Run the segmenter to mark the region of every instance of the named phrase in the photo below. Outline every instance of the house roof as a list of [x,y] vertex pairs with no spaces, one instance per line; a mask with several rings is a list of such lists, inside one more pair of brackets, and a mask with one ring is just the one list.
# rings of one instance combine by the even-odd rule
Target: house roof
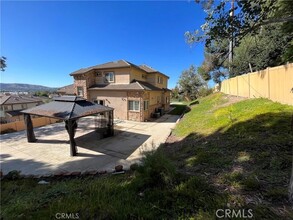
[[12,117],[22,115],[22,112],[20,112],[24,109],[20,110],[18,110],[6,111],[6,114],[8,114],[8,116]]
[[70,74],[72,76],[82,74],[88,72],[88,71],[96,69],[96,70],[101,69],[106,69],[119,68],[123,68],[132,66],[136,66],[135,65],[131,63],[124,60],[117,60],[119,61],[114,61],[98,65],[92,66],[93,67],[83,68],[74,72]]
[[142,65],[139,66],[139,67],[149,73],[155,72],[159,72],[158,71],[149,66],[148,66],[144,64]]
[[146,65],[142,65],[138,66],[128,61],[122,60],[117,60],[119,61],[114,61],[98,65],[86,68],[83,68],[74,72],[73,72],[70,74],[71,76],[78,75],[85,73],[91,70],[108,69],[120,68],[133,67],[143,71],[147,73],[159,73],[169,78],[168,76]]
[[114,109],[109,107],[90,102],[80,97],[76,96],[62,96],[54,99],[54,101],[28,109],[22,111],[22,113],[37,115],[41,116],[50,117],[66,120],[74,119],[90,115],[111,111]]
[[74,95],[75,91],[74,93],[74,84],[70,84],[70,85],[65,86],[58,89],[57,92],[60,93],[64,93],[70,95]]
[[151,67],[147,65],[143,64],[144,65],[140,65],[139,68],[142,69],[148,73],[158,73],[163,75],[169,79],[170,78],[166,75]]
[[15,95],[5,95],[0,97],[0,105],[18,104],[30,103],[41,102],[43,101],[39,98],[31,96]]
[[132,90],[138,90],[157,91],[163,91],[163,89],[161,89],[152,85],[152,84],[146,82],[135,80],[134,80],[129,84],[97,84],[92,86],[89,90],[120,90],[118,91],[125,90],[127,91]]

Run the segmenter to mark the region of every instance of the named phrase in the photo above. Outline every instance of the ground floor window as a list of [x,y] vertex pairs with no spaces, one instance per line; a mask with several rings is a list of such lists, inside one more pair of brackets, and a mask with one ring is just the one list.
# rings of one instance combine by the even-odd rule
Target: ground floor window
[[104,105],[105,104],[104,100],[96,100],[93,102],[101,105]]
[[84,95],[83,87],[77,87],[77,95],[83,97]]
[[150,101],[146,100],[144,102],[144,111],[148,110],[149,106],[149,102]]
[[129,102],[128,100],[129,106],[129,110],[134,111],[139,111],[140,110],[139,105],[140,105],[139,101],[134,101],[130,100]]
[[169,103],[169,97],[166,97],[166,103]]

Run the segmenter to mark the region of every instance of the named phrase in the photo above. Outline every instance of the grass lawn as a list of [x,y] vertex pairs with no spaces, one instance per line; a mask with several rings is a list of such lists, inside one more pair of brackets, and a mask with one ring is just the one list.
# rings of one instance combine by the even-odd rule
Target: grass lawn
[[[214,94],[199,100],[199,104],[191,105],[189,110],[177,125],[167,143],[161,146],[158,151],[146,154],[143,166],[133,166],[132,170],[123,175],[107,175],[99,177],[82,177],[74,179],[49,179],[50,185],[38,185],[36,179],[23,179],[9,180],[5,179],[1,181],[1,219],[56,219],[56,213],[77,214],[82,219],[216,219],[215,213],[217,209],[227,209],[244,210],[247,215],[247,210],[251,209],[255,219],[293,219],[293,212],[288,200],[288,186],[291,175],[293,135],[290,129],[290,123],[293,107],[272,102],[265,99],[258,99],[246,100],[231,104],[229,98],[221,94]],[[181,105],[173,111],[177,114],[185,110],[186,105]]]
[[173,104],[169,107],[173,108],[175,108],[168,113],[168,114],[175,115],[180,115],[184,113],[186,111],[187,111],[188,108],[186,104]]

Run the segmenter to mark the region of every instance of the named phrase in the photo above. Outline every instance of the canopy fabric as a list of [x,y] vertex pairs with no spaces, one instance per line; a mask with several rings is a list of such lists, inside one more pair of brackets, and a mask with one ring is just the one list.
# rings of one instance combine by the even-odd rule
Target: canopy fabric
[[54,101],[41,105],[28,109],[21,111],[22,113],[35,115],[55,118],[65,120],[69,120],[87,116],[104,112],[113,111],[114,109],[109,107],[97,104],[86,100],[80,97],[76,96],[62,96],[54,98]]

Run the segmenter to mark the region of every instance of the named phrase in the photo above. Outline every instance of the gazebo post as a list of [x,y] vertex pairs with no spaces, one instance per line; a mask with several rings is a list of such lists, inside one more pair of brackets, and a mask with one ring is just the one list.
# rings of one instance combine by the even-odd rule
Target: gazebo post
[[113,124],[114,126],[113,119],[113,110],[112,110],[108,112],[108,118],[107,122],[108,120],[107,131],[107,136],[113,136],[114,134],[114,128]]
[[30,115],[31,114],[24,114],[24,120],[26,129],[27,141],[30,142],[35,142],[38,140],[35,137],[33,127],[32,121]]
[[66,120],[65,122],[65,126],[67,131],[69,135],[70,141],[70,155],[72,156],[76,156],[77,154],[76,143],[74,138],[75,132],[76,127],[77,129],[77,125],[75,120]]

